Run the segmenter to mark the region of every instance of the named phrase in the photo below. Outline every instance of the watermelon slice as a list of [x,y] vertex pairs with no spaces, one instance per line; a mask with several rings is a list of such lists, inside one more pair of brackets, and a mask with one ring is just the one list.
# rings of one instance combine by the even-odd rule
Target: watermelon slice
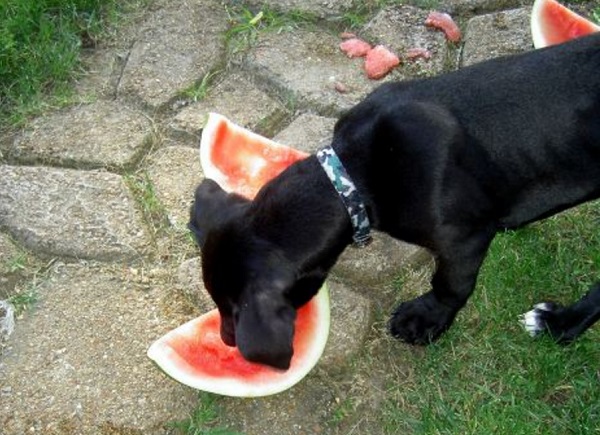
[[283,371],[245,360],[237,348],[225,345],[220,336],[220,315],[216,309],[190,321],[171,331],[153,343],[148,350],[147,355],[157,363],[159,367],[174,379],[193,388],[222,395],[241,397],[256,397],[276,394],[293,386],[308,374],[318,361],[324,350],[327,340],[330,322],[330,313],[328,288],[324,285],[316,296],[297,311],[293,346],[294,352],[290,368]]
[[535,0],[532,10],[531,19],[531,29],[534,46],[540,48],[561,43],[566,41],[592,33],[600,31],[600,26],[581,16],[572,11],[555,0]]
[[235,124],[223,116],[215,113],[210,113],[207,123],[203,129],[200,147],[200,158],[205,177],[214,180],[227,192],[235,192],[250,199],[254,198],[259,189],[268,181],[276,176],[294,162],[308,157],[307,153],[277,143]]

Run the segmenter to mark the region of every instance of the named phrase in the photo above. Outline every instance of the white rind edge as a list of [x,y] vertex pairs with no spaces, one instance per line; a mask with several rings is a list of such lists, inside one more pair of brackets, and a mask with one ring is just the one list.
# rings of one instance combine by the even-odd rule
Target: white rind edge
[[535,0],[532,8],[530,20],[531,32],[533,44],[536,49],[545,47],[547,44],[542,32],[540,16],[543,7],[548,0]]
[[250,137],[260,142],[266,143],[270,148],[290,148],[274,141],[236,124],[224,116],[214,112],[210,112],[206,123],[202,131],[199,150],[200,156],[200,162],[205,178],[211,179],[219,184],[226,192],[231,193],[231,189],[228,187],[227,176],[217,169],[212,162],[210,155],[211,146],[215,141],[215,136],[217,129],[221,123],[226,123],[229,129]]
[[[310,347],[310,351],[306,358],[314,363],[303,366],[302,370],[290,371],[290,376],[280,377],[271,384],[252,385],[233,379],[196,377],[181,372],[171,356],[173,351],[168,347],[164,345],[164,338],[168,333],[154,342],[147,351],[147,356],[151,359],[167,374],[179,382],[196,389],[221,395],[236,397],[259,397],[277,394],[292,387],[305,377],[316,365],[324,351],[327,343],[330,327],[330,304],[329,291],[325,283],[315,296],[318,313],[318,318],[322,320],[319,327],[325,330],[318,334],[314,345]],[[180,331],[190,327],[195,322],[192,320],[175,329]]]

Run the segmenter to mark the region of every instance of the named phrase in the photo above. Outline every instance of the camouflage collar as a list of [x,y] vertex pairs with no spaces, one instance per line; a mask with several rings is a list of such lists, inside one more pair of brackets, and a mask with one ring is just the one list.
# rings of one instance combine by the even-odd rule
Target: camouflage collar
[[339,195],[347,210],[352,224],[354,233],[353,238],[355,246],[359,247],[363,247],[369,244],[371,240],[369,219],[367,215],[366,208],[355,185],[348,174],[337,155],[330,145],[319,150],[316,155],[319,162]]

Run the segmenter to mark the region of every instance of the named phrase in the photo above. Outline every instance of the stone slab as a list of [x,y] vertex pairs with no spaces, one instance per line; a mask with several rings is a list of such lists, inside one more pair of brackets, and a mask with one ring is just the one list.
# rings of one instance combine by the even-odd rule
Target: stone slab
[[15,245],[10,237],[5,234],[0,233],[0,300],[4,297],[2,289],[2,277],[10,273],[14,272],[14,262],[19,256],[21,252]]
[[419,266],[431,260],[431,255],[423,248],[394,239],[382,232],[374,232],[372,243],[364,248],[356,248],[350,245],[340,257],[332,272],[346,282],[350,282],[356,289],[364,289],[368,296],[377,298],[375,290],[390,284],[394,278],[400,274],[403,268]]
[[[445,37],[442,32],[427,27],[424,23],[430,10],[421,9],[411,6],[397,6],[383,9],[364,27],[360,34],[373,44],[382,44],[400,57],[403,66],[396,69],[398,75],[396,79],[402,80],[420,77],[437,75],[453,64]],[[431,53],[431,60],[420,59],[416,61],[407,60],[405,55],[410,48],[425,48]]]
[[18,135],[6,151],[7,158],[24,163],[40,163],[81,168],[110,168],[121,169],[132,166],[146,150],[151,139],[152,125],[150,121],[144,114],[127,108],[114,101],[99,101],[90,104],[75,106],[69,109],[39,118],[30,123],[26,129]]
[[185,228],[189,220],[189,209],[194,199],[195,188],[204,179],[201,167],[198,149],[181,146],[173,146],[160,149],[151,155],[148,160],[147,170],[158,198],[167,211],[170,225],[180,228]]
[[533,49],[533,44],[529,27],[530,19],[530,8],[520,8],[473,17],[468,23],[463,51],[462,66],[467,66],[482,61],[501,56],[520,53]]
[[373,305],[368,298],[352,290],[350,286],[337,280],[329,278],[326,283],[330,291],[331,305],[331,326],[330,333],[326,348],[319,363],[320,368],[330,374],[336,374],[343,371],[347,365],[360,351],[370,329],[373,319]]
[[123,72],[118,91],[119,95],[133,96],[152,108],[159,108],[168,103],[184,90],[194,85],[207,74],[219,68],[223,61],[224,42],[222,33],[227,30],[228,20],[225,8],[217,1],[199,1],[186,0],[177,2],[168,2],[153,12],[146,22],[141,26],[138,38],[133,45]]
[[[442,11],[457,15],[471,15],[487,13],[489,12],[516,8],[525,3],[523,0],[441,0],[438,7]],[[527,0],[527,3],[532,3],[532,0]]]
[[[433,55],[431,61],[405,62],[382,80],[369,80],[364,73],[364,58],[349,59],[339,48],[341,40],[338,36],[322,30],[296,30],[261,34],[257,45],[250,50],[245,62],[246,68],[280,92],[283,96],[295,100],[300,108],[309,107],[324,115],[337,115],[355,105],[380,84],[387,81],[401,80],[435,74],[443,69],[447,62],[447,45],[443,33],[430,30],[424,24],[428,11],[408,6],[384,8],[358,35],[373,44],[383,44],[402,58],[408,48],[420,47],[429,49]],[[340,84],[346,89],[342,92],[338,91]]]
[[184,322],[185,317],[172,314],[177,301],[158,284],[140,285],[122,268],[108,269],[103,266],[78,264],[63,265],[57,264],[49,275],[49,279],[37,288],[38,302],[17,323],[17,327],[0,361],[0,384],[2,388],[0,404],[0,425],[3,435],[44,434],[141,434],[167,434],[164,422],[186,418],[194,407],[197,395],[195,391],[172,380],[160,371],[146,355],[147,347],[162,334]]
[[[284,100],[288,100],[301,110],[307,108],[315,110],[323,115],[336,115],[358,103],[366,95],[382,82],[367,79],[363,69],[363,59],[348,59],[339,49],[340,40],[337,36],[322,30],[295,29],[291,31],[261,33],[257,44],[249,52],[245,60],[244,67],[255,75],[256,79],[271,87],[279,93]],[[342,84],[346,88],[346,92],[342,93],[336,90],[336,83]],[[395,76],[391,74],[388,79]]]
[[79,94],[85,96],[97,96],[103,98],[115,98],[120,77],[128,55],[128,50],[108,49],[95,49],[82,50],[81,56],[83,73],[77,77],[75,86]]
[[332,139],[334,126],[337,120],[336,118],[324,117],[308,113],[303,113],[296,118],[284,129],[277,134],[273,139],[277,142],[303,151],[309,153],[314,153],[321,147],[330,143]]
[[246,0],[246,4],[255,8],[265,5],[272,9],[285,13],[300,12],[322,18],[338,17],[361,2],[354,0]]
[[181,110],[169,124],[170,131],[178,138],[182,138],[194,146],[198,146],[201,136],[201,132],[208,118],[210,111],[222,114],[237,124],[263,135],[271,137],[274,131],[284,119],[290,116],[286,108],[278,101],[269,96],[240,73],[234,73],[222,78],[217,85],[210,89],[206,97],[200,101],[189,105]]
[[0,167],[0,228],[6,231],[25,247],[35,252],[47,255],[111,261],[130,260],[137,258],[143,253],[146,240],[144,228],[133,199],[120,176],[102,171],[81,171],[43,167],[18,167],[5,165]]
[[195,306],[196,306],[201,314],[216,308],[216,304],[212,300],[204,286],[202,279],[201,257],[195,257],[185,261],[178,267],[176,288]]

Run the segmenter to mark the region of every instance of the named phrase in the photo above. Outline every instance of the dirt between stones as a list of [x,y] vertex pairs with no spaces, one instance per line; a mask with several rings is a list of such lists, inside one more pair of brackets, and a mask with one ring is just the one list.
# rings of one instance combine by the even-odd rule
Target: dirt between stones
[[[329,140],[336,117],[380,83],[366,80],[359,60],[348,60],[337,48],[338,38],[331,26],[342,14],[369,2],[342,0],[267,2],[284,14],[300,7],[324,18],[312,26],[289,26],[276,32],[252,32],[251,44],[234,45],[225,35],[239,1],[195,0],[156,0],[119,34],[86,57],[87,73],[77,85],[83,103],[45,114],[0,141],[0,298],[20,301],[15,330],[0,356],[0,433],[4,435],[30,434],[161,434],[177,432],[166,423],[189,417],[197,404],[197,392],[168,379],[144,354],[152,340],[211,306],[201,283],[198,254],[185,227],[194,187],[202,178],[196,151],[203,120],[211,109],[230,115],[234,121],[309,152]],[[215,425],[248,434],[381,433],[377,418],[382,389],[411,376],[403,362],[407,354],[419,351],[393,341],[385,332],[385,317],[398,297],[390,286],[399,271],[433,264],[424,250],[380,236],[367,251],[347,251],[332,274],[333,326],[326,354],[314,372],[293,389],[268,399],[217,399],[223,411]],[[413,78],[438,74],[484,58],[532,49],[524,28],[531,1],[501,0],[445,0],[439,7],[454,13],[465,35],[464,45],[448,45],[440,33],[420,26],[427,9],[410,6],[392,6],[370,13],[364,26],[355,30],[359,35],[398,50],[419,43],[434,53],[434,60],[399,66],[386,80]],[[340,422],[336,418],[348,399],[352,402],[352,415]],[[426,279],[406,286],[412,296],[426,289]],[[340,94],[334,84],[342,80],[348,91]],[[207,75],[214,78],[212,86],[202,89]]]

